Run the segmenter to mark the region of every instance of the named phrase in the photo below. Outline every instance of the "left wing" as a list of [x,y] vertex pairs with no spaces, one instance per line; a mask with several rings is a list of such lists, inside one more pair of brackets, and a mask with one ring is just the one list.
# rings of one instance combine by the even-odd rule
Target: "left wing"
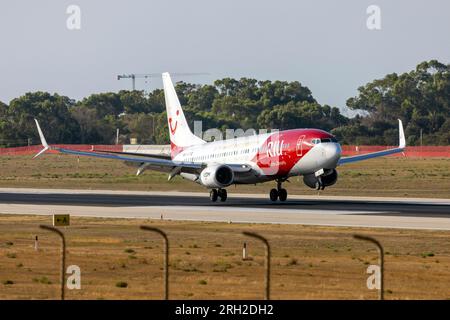
[[[121,152],[109,152],[103,151],[97,152],[81,151],[53,146],[48,145],[37,120],[35,119],[41,142],[44,147],[41,151],[34,156],[34,159],[49,150],[55,150],[62,153],[80,156],[86,156],[124,161],[130,163],[136,163],[139,167],[137,174],[138,175],[143,172],[147,168],[163,168],[163,171],[169,171],[173,172],[169,176],[169,180],[176,174],[182,171],[192,171],[197,172],[207,166],[203,163],[193,162],[173,161],[173,160],[160,157],[153,157],[152,155]],[[239,173],[247,172],[253,169],[252,167],[246,164],[227,164],[234,172]]]
[[55,150],[64,153],[73,155],[94,157],[126,161],[129,162],[135,162],[141,164],[147,164],[156,166],[167,167],[178,167],[194,169],[200,169],[205,166],[200,163],[198,163],[175,161],[167,159],[159,159],[146,156],[112,154],[82,151],[75,150],[57,147],[48,145],[37,120],[35,119],[38,131],[42,144],[44,148],[38,153],[33,157],[35,158],[46,152],[48,150]]
[[170,160],[171,158],[172,157],[168,154],[161,154],[163,153],[157,154],[152,154],[146,153],[140,152],[142,153],[136,152],[127,152],[113,151],[93,149],[92,151],[94,151],[97,153],[115,154],[126,155],[137,156],[154,158],[161,159],[165,159]]
[[406,144],[406,142],[403,128],[402,121],[398,118],[399,124],[399,145],[397,148],[389,149],[377,152],[370,153],[359,155],[347,157],[343,157],[339,160],[338,165],[340,165],[348,163],[356,162],[373,158],[389,155],[397,153],[400,153],[404,151]]
[[143,156],[143,157],[129,155],[129,156],[113,154],[100,153],[84,151],[79,151],[75,150],[56,147],[50,147],[51,150],[56,150],[63,153],[82,156],[87,156],[125,161],[142,163],[147,163],[153,165],[160,166],[179,167],[183,167],[195,169],[199,169],[203,167],[201,164],[197,163],[176,161],[164,159],[160,159]]

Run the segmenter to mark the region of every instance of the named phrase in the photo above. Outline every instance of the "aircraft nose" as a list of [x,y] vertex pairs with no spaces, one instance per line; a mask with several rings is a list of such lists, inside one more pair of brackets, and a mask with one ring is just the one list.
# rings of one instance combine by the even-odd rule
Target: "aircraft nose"
[[335,167],[341,156],[342,151],[339,143],[323,143],[322,145],[324,149],[325,153],[325,157],[327,162],[331,167]]

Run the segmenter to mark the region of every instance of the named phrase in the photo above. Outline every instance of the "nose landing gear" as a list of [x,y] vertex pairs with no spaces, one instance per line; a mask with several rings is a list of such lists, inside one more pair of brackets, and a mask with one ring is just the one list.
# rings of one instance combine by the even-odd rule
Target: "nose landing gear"
[[227,190],[225,189],[212,189],[210,192],[210,199],[212,202],[216,202],[220,197],[220,201],[223,202],[227,200]]
[[322,177],[320,176],[317,177],[316,190],[323,190],[325,189],[325,185],[322,181]]
[[284,181],[278,180],[277,181],[277,189],[271,189],[269,194],[270,200],[274,202],[278,200],[278,199],[283,202],[284,201],[286,201],[287,197],[288,194],[286,189],[282,188],[282,182]]

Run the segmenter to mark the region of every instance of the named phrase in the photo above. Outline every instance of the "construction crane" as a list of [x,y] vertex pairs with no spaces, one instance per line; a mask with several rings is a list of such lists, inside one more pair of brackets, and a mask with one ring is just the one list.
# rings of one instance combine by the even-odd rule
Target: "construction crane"
[[117,80],[125,79],[127,78],[131,78],[132,82],[132,90],[135,91],[135,84],[136,78],[147,78],[152,77],[155,75],[153,74],[127,74],[129,75],[124,74],[123,75],[119,75],[117,76]]
[[[136,78],[143,78],[147,79],[150,78],[161,77],[161,73],[151,73],[149,74],[125,74],[119,75],[117,76],[117,80],[126,79],[131,79],[132,81],[132,90],[135,91],[135,86]],[[190,76],[205,75],[209,75],[209,73],[171,73],[171,76],[177,77],[178,76]]]

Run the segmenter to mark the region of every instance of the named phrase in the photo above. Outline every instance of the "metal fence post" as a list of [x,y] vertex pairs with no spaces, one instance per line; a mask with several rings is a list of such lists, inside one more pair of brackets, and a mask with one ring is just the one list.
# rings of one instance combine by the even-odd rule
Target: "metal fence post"
[[61,269],[60,272],[61,292],[61,300],[65,300],[65,250],[66,246],[64,234],[58,229],[51,226],[44,225],[40,225],[39,228],[47,230],[53,232],[59,235],[61,239],[61,254],[60,265]]
[[164,299],[167,300],[169,299],[169,270],[168,266],[169,256],[169,242],[166,233],[165,233],[161,230],[157,228],[152,227],[142,225],[144,226],[140,226],[140,229],[157,233],[163,237],[164,243],[164,279],[163,278],[164,284]]
[[378,249],[379,256],[380,272],[380,285],[379,296],[379,300],[383,300],[384,298],[384,251],[382,246],[379,241],[371,237],[366,236],[357,234],[356,233],[353,237],[356,239],[370,242],[376,245]]
[[271,252],[269,243],[266,238],[256,233],[243,231],[245,232],[242,233],[246,236],[252,237],[257,239],[263,242],[265,247],[265,296],[265,300],[270,300],[270,264]]

